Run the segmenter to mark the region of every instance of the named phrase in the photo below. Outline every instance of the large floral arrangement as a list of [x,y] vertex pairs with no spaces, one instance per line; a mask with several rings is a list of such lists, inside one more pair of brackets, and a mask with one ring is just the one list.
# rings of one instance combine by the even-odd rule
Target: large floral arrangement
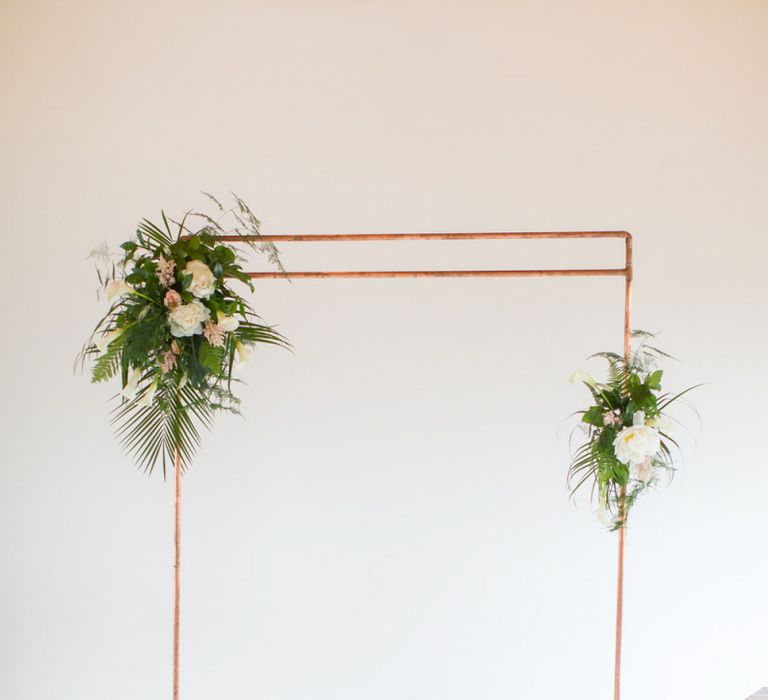
[[628,361],[617,353],[603,352],[594,355],[606,360],[609,366],[608,379],[602,384],[582,369],[571,375],[571,382],[582,382],[590,392],[592,403],[586,410],[578,412],[588,440],[575,451],[568,474],[572,493],[589,482],[598,498],[598,519],[605,526],[615,530],[624,526],[629,512],[637,497],[658,481],[660,474],[673,472],[673,450],[679,444],[668,434],[676,422],[666,413],[668,408],[695,386],[676,394],[662,393],[663,370],[657,368],[658,362],[670,356],[650,345],[653,335],[636,330],[631,336],[640,343]]
[[[200,442],[199,426],[211,427],[214,412],[221,410],[237,412],[239,402],[232,391],[236,367],[248,360],[251,347],[259,343],[286,345],[285,339],[273,328],[264,324],[232,286],[237,281],[252,289],[251,283],[241,266],[237,249],[216,239],[219,235],[248,236],[247,243],[279,265],[278,253],[270,243],[259,240],[259,222],[241,198],[235,197],[235,206],[228,211],[212,196],[220,218],[191,212],[180,222],[170,222],[163,213],[161,227],[145,219],[139,224],[134,238],[122,244],[122,253],[99,271],[99,280],[111,304],[81,352],[82,362],[91,361],[92,382],[103,382],[118,376],[121,384],[120,403],[112,414],[118,437],[139,466],[150,471],[160,462],[165,473],[167,462],[178,455],[182,469],[187,466]],[[226,229],[220,221],[233,216],[235,225]],[[189,221],[201,221],[200,227],[193,229]]]

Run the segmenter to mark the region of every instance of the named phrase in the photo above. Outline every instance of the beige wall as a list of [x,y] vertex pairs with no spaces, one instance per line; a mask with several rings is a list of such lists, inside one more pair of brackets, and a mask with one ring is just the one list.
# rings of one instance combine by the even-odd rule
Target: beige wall
[[[102,238],[117,246],[141,218],[203,205],[199,190],[240,192],[260,214],[268,232],[627,228],[636,234],[636,327],[662,331],[662,345],[684,361],[668,368],[671,386],[710,381],[694,398],[705,425],[686,415],[695,439],[681,432],[687,458],[673,484],[638,504],[627,553],[625,700],[740,699],[768,682],[765,417],[768,3],[761,0],[603,2],[45,2],[4,0],[0,5],[0,113],[4,394],[0,487],[0,697],[15,700],[153,699],[169,697],[171,492],[159,477],[138,475],[113,443],[107,421],[109,389],[71,375],[72,358],[100,311],[87,251]],[[277,700],[469,700],[560,697],[587,700],[610,697],[615,539],[600,531],[583,497],[572,507],[564,487],[568,428],[560,422],[586,398],[564,379],[592,351],[620,345],[620,282],[544,280],[259,283],[253,304],[293,340],[296,354],[260,350],[243,389],[245,420],[221,420],[185,482],[183,689],[185,700],[244,697]],[[297,266],[616,264],[621,247],[408,245],[400,247],[285,249],[286,263]]]

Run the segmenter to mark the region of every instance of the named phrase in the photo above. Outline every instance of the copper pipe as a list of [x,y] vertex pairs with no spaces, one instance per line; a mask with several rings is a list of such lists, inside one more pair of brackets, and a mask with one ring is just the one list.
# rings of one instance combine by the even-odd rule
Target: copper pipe
[[631,309],[632,293],[633,271],[633,255],[632,236],[628,233],[625,239],[625,283],[624,306],[624,346],[623,348],[625,361],[629,362],[631,351]]
[[180,455],[177,447],[174,452],[175,492],[175,521],[174,544],[174,609],[173,632],[173,700],[179,700],[179,685],[180,675],[179,671],[180,649],[180,563],[181,529],[180,509],[181,501],[181,476]]
[[[614,690],[614,700],[620,700],[623,623],[623,603],[624,567],[626,532],[626,487],[622,487],[619,498],[619,516],[622,523],[618,535],[616,623],[615,638]],[[625,280],[624,303],[623,351],[625,363],[629,365],[631,354],[631,303],[632,297],[633,263],[632,236],[628,234],[625,240]]]
[[626,276],[626,271],[622,268],[615,269],[553,269],[539,270],[436,270],[414,271],[405,270],[387,271],[298,271],[276,272],[250,272],[246,273],[251,279],[279,279],[288,278],[292,279],[311,278],[402,278],[425,277],[552,277],[561,276],[574,277],[597,276]]
[[[223,242],[238,242],[259,241],[281,243],[348,242],[420,240],[497,240],[524,239],[573,239],[622,238],[629,241],[630,235],[627,231],[574,231],[570,232],[476,232],[454,233],[389,233],[367,234],[310,234],[253,236],[225,235],[215,237]],[[288,278],[295,279],[326,278],[397,278],[420,277],[542,277],[565,276],[627,276],[627,267],[615,269],[528,270],[436,270],[396,271],[302,271],[274,272],[254,272],[246,273],[253,279],[275,279]]]
[[625,231],[574,231],[570,232],[476,232],[454,233],[384,233],[362,234],[322,234],[240,235],[224,235],[216,236],[217,240],[228,242],[252,242],[259,241],[280,243],[297,242],[331,242],[409,240],[446,240],[541,239],[559,239],[570,238],[574,239],[597,238],[626,238],[631,235]]
[[[560,277],[623,276],[625,280],[624,305],[624,358],[629,361],[631,349],[631,303],[633,272],[632,249],[632,235],[626,231],[574,231],[570,232],[479,232],[457,233],[391,233],[369,234],[315,234],[247,236],[229,235],[216,236],[219,240],[227,242],[261,241],[279,243],[308,242],[352,242],[406,240],[574,239],[621,238],[625,239],[625,267],[617,269],[511,270],[441,270],[419,271],[319,271],[277,272],[253,272],[247,273],[251,279],[352,278],[471,277]],[[618,544],[617,596],[614,683],[614,700],[620,700],[621,657],[622,649],[624,560],[626,528],[623,524],[619,531]],[[626,521],[626,489],[621,490],[619,502],[619,513],[622,521]]]

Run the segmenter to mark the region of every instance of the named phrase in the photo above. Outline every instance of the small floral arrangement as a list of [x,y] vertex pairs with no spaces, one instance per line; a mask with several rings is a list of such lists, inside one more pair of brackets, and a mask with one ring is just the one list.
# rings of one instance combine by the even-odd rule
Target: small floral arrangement
[[666,413],[667,408],[695,386],[676,394],[661,393],[663,371],[657,368],[658,361],[671,356],[647,344],[655,336],[642,331],[634,331],[632,337],[641,341],[627,363],[621,355],[609,352],[597,353],[594,357],[604,358],[610,367],[607,383],[599,383],[584,370],[579,370],[571,376],[570,381],[584,383],[592,396],[592,406],[578,414],[588,439],[575,453],[567,475],[572,494],[585,484],[591,482],[593,490],[598,496],[598,520],[609,529],[618,529],[626,524],[628,513],[638,496],[658,481],[659,473],[671,475],[674,470],[672,448],[679,448],[678,443],[668,435],[675,423]]
[[[210,195],[222,218],[231,214],[236,224],[225,229],[217,218],[191,212],[179,223],[169,222],[164,213],[162,228],[145,219],[139,224],[134,238],[122,244],[119,258],[97,273],[111,306],[100,321],[80,354],[82,362],[91,361],[92,382],[103,382],[119,375],[121,383],[120,404],[112,414],[118,437],[140,467],[150,471],[160,461],[165,475],[166,463],[178,453],[182,468],[186,467],[200,442],[199,425],[210,427],[215,410],[237,411],[239,402],[232,392],[234,370],[249,359],[250,348],[259,343],[287,346],[286,340],[273,328],[262,324],[247,302],[230,285],[236,280],[253,289],[250,279],[243,271],[236,248],[217,241],[219,235],[249,236],[248,244],[280,265],[274,245],[259,240],[259,222],[244,202],[235,196],[235,208],[227,210]],[[203,224],[194,231],[186,223],[201,218]],[[104,262],[106,254],[104,247],[97,254]]]

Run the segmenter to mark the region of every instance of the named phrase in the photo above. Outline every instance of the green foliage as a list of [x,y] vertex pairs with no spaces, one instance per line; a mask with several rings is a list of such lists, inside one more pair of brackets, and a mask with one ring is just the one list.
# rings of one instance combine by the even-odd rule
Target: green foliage
[[[279,266],[279,257],[273,244],[260,240],[258,220],[241,199],[234,195],[234,207],[228,211],[212,196],[207,195],[217,206],[219,217],[188,212],[179,223],[171,222],[162,212],[162,226],[145,219],[139,223],[134,238],[121,244],[121,259],[96,272],[105,290],[120,280],[131,286],[127,293],[117,297],[79,354],[80,364],[90,363],[92,382],[102,382],[121,377],[121,401],[111,416],[122,445],[138,466],[150,472],[160,463],[164,473],[177,452],[183,469],[188,466],[200,443],[200,428],[211,428],[215,411],[239,412],[239,401],[232,392],[234,366],[247,347],[266,344],[288,347],[288,341],[274,328],[263,324],[247,303],[226,284],[232,278],[253,287],[242,266],[236,247],[220,242],[219,235],[235,236]],[[193,260],[206,267],[196,287],[193,272],[186,267]],[[191,219],[202,219],[202,227],[193,231],[186,223]],[[235,219],[235,227],[226,227],[220,222],[227,214]],[[95,249],[94,257],[107,258],[102,249]],[[171,291],[177,294],[176,300],[167,296]],[[179,322],[173,328],[170,322],[173,317]],[[180,311],[191,314],[181,318]]]
[[[631,336],[639,345],[626,361],[623,356],[610,352],[601,352],[592,356],[606,360],[609,374],[604,384],[590,378],[584,382],[592,399],[591,405],[579,414],[588,440],[574,452],[568,474],[568,482],[572,495],[590,482],[593,496],[597,496],[601,513],[614,529],[624,526],[629,512],[639,495],[657,482],[660,471],[672,474],[674,470],[672,448],[678,445],[664,430],[664,423],[669,420],[663,411],[694,387],[675,395],[661,394],[663,371],[655,365],[670,356],[649,344],[655,336],[643,331],[635,331]],[[652,445],[654,438],[658,438],[658,450],[648,455],[642,465],[620,460],[620,440],[650,439]]]

